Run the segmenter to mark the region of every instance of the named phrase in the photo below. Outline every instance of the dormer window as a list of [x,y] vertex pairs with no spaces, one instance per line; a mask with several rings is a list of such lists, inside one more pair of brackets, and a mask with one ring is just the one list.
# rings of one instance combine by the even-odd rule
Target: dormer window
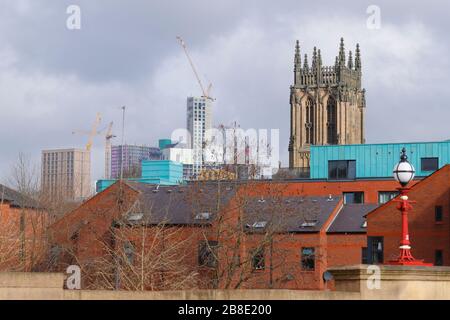
[[209,212],[201,212],[197,214],[196,213],[195,220],[209,220],[211,216],[211,213]]
[[266,227],[267,223],[267,221],[257,221],[252,224],[247,224],[246,227],[249,228],[258,229],[262,229]]
[[301,225],[302,228],[311,227],[313,227],[317,225],[318,221],[319,220],[305,220]]
[[143,213],[133,213],[128,216],[128,221],[132,222],[135,221],[140,221],[143,217]]

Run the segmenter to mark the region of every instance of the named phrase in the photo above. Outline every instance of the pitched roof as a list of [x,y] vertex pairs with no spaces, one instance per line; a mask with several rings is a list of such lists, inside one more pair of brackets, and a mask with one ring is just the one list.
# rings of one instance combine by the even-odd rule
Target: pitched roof
[[366,222],[365,216],[367,213],[373,210],[379,206],[376,204],[345,204],[327,231],[329,233],[366,233],[366,228],[362,225]]
[[38,207],[38,203],[33,199],[17,191],[5,186],[1,184],[0,185],[0,202],[5,201],[9,202],[12,206],[19,207],[32,208],[36,208]]
[[[163,223],[177,225],[202,225],[211,223],[215,215],[224,207],[228,205],[230,200],[235,196],[239,184],[231,182],[213,183],[203,183],[198,185],[162,186],[126,181],[127,185],[140,193],[137,201],[129,211],[127,215],[128,223],[153,225]],[[277,232],[287,232],[304,233],[319,232],[342,200],[342,196],[267,196],[263,197],[257,196],[247,196],[237,206],[242,208],[244,216],[244,223],[247,227],[247,232],[257,232],[263,230],[260,225],[270,225],[275,227]]]
[[191,185],[169,186],[158,186],[136,182],[125,182],[132,188],[139,192],[138,199],[129,212],[128,217],[130,222],[152,224],[166,223],[169,224],[202,224],[209,223],[211,219],[223,206],[227,205],[236,192],[236,186],[223,184],[207,184],[196,186]]
[[283,196],[281,197],[252,197],[244,207],[244,221],[249,231],[260,232],[263,228],[257,228],[264,222],[268,223],[280,232],[309,233],[312,232],[319,232],[330,216],[339,204],[342,198],[341,196]]
[[[414,194],[416,190],[420,190],[420,188],[428,183],[441,174],[446,174],[444,173],[450,174],[450,164],[446,164],[438,170],[421,180],[415,184],[410,188],[409,194],[410,196]],[[367,213],[367,215],[371,215],[384,209],[381,208],[385,208],[389,206],[394,205],[394,199],[391,199],[391,200],[387,202]],[[450,191],[450,181],[448,186]]]

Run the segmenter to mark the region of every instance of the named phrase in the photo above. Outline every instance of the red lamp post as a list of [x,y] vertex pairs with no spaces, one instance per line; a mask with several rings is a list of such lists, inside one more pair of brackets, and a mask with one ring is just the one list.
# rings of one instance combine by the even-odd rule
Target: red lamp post
[[397,209],[401,212],[402,220],[402,236],[399,247],[400,251],[399,257],[395,260],[391,260],[386,264],[393,265],[427,266],[432,266],[433,264],[424,262],[423,260],[418,260],[413,257],[411,253],[411,245],[408,228],[408,210],[412,209],[411,203],[416,201],[410,201],[407,194],[411,190],[407,186],[414,177],[415,173],[414,167],[408,162],[405,148],[403,147],[400,158],[400,162],[396,164],[393,171],[394,177],[402,186],[398,188],[400,195],[398,200],[392,200],[399,203]]

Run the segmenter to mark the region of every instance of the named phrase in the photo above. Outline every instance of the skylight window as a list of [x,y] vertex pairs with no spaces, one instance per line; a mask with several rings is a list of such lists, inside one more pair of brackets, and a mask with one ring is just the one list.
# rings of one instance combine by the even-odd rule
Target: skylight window
[[128,221],[138,221],[142,219],[143,217],[143,213],[133,213],[128,216]]
[[202,212],[198,213],[195,217],[196,220],[209,220],[211,216],[211,213],[209,212]]
[[301,224],[302,229],[303,228],[308,227],[313,227],[317,225],[318,221],[316,220],[307,220],[305,221]]
[[265,228],[266,224],[267,226],[267,221],[257,221],[253,223],[252,228],[258,229]]

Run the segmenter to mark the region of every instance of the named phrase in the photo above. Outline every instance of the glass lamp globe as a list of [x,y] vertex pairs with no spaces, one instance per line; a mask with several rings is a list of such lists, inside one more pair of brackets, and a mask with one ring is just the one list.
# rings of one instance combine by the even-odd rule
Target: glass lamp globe
[[410,181],[412,181],[415,175],[415,170],[412,164],[408,162],[405,148],[403,148],[401,153],[400,160],[394,167],[393,171],[393,175],[396,181],[397,181],[403,186],[401,187],[406,187]]

